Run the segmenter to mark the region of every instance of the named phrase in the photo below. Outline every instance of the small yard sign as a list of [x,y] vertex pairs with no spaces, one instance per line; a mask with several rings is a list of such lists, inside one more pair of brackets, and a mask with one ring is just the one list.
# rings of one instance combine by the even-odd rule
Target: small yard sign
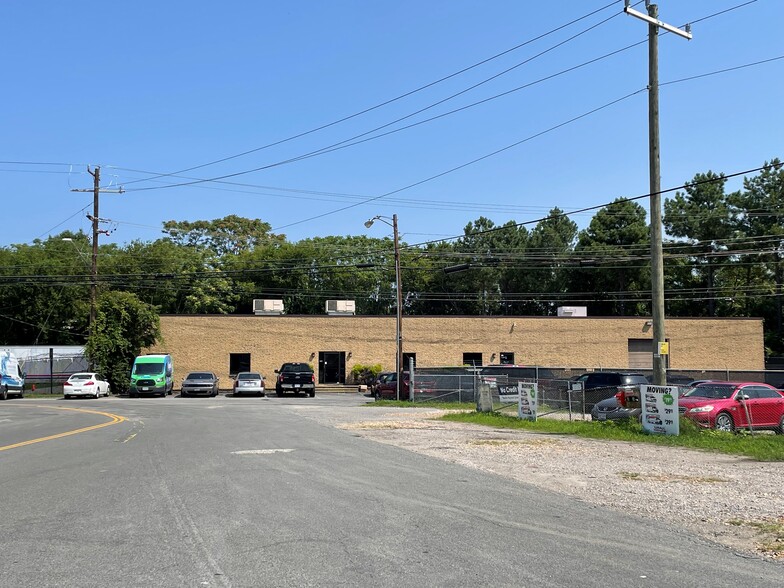
[[673,435],[679,435],[678,387],[672,386],[658,386],[642,385],[640,389],[640,400],[642,411],[642,425],[647,432]]

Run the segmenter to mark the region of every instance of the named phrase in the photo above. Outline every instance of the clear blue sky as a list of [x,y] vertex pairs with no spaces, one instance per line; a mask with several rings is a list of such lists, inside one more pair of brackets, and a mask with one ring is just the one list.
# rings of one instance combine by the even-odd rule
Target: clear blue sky
[[[603,110],[449,174],[387,196],[381,197],[494,152],[647,87],[647,43],[578,69],[428,123],[333,152],[213,182],[166,188],[170,184],[239,173],[273,164],[340,143],[428,107],[523,62],[530,61],[474,89],[365,137],[394,129],[501,94],[647,39],[647,25],[621,12],[624,1],[453,78],[349,120],[266,149],[259,148],[337,121],[443,78],[611,4],[602,0],[527,2],[507,0],[317,0],[77,2],[37,2],[3,2],[0,11],[4,88],[0,102],[0,190],[3,213],[0,246],[29,242],[67,229],[88,231],[93,195],[70,190],[93,187],[85,165],[101,165],[104,187],[125,186],[126,193],[102,195],[100,217],[113,221],[101,227],[114,231],[102,243],[157,239],[163,221],[213,219],[231,214],[262,219],[292,240],[325,235],[387,235],[391,231],[380,223],[367,230],[362,222],[375,215],[398,215],[402,237],[409,244],[460,234],[467,223],[483,215],[498,224],[536,220],[554,206],[569,210],[648,193],[647,95],[644,91]],[[677,186],[706,170],[732,174],[784,155],[784,59],[661,88],[662,188]],[[660,38],[660,79],[663,83],[784,56],[784,7],[778,0],[758,0],[714,18],[700,19],[742,4],[745,0],[660,0],[660,19],[678,26],[694,20],[692,42],[669,34]],[[254,152],[180,174],[189,178],[155,177],[250,151]],[[610,17],[608,21],[557,48],[552,47]],[[572,217],[584,228],[593,213]]]

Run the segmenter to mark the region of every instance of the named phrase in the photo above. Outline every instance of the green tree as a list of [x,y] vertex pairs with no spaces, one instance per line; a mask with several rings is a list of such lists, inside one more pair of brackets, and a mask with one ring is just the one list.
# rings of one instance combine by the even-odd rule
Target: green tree
[[586,229],[580,232],[575,250],[581,259],[582,266],[574,271],[570,284],[571,291],[594,299],[591,314],[614,315],[633,315],[646,313],[649,306],[643,299],[643,292],[649,291],[649,275],[644,262],[649,256],[649,233],[645,210],[637,203],[621,197],[597,212]]
[[133,294],[125,292],[110,291],[102,293],[98,301],[95,326],[87,341],[85,352],[91,364],[103,371],[113,390],[117,392],[127,391],[129,384],[129,375],[134,358],[145,348],[153,345],[160,336],[160,328],[159,315],[153,307],[141,301]]
[[527,294],[528,299],[516,314],[554,315],[559,305],[563,302],[562,296],[568,289],[570,274],[569,260],[572,254],[578,231],[577,224],[564,215],[558,207],[551,209],[548,217],[542,220],[530,231],[526,250],[520,266],[516,267],[514,280],[509,280],[509,288],[514,288],[522,294]]
[[738,225],[736,209],[731,205],[731,199],[738,199],[738,193],[728,196],[725,192],[726,179],[723,175],[709,171],[695,176],[692,182],[686,185],[685,192],[676,192],[674,199],[665,199],[663,222],[665,230],[672,236],[686,239],[696,253],[693,258],[694,270],[702,276],[702,286],[706,289],[704,297],[707,303],[708,316],[716,316],[717,274],[728,259],[725,255],[729,239],[737,234]]
[[499,254],[505,256],[508,249],[513,248],[519,249],[524,247],[527,230],[523,228],[519,229],[514,221],[510,221],[502,227],[496,227],[493,221],[483,216],[465,226],[463,236],[454,243],[452,258],[448,260],[448,266],[469,264],[470,268],[464,271],[448,274],[444,281],[445,289],[451,300],[451,312],[455,314],[484,315],[501,314],[503,310],[503,297],[500,281]]
[[230,215],[223,218],[209,221],[204,220],[192,221],[180,221],[170,220],[163,223],[163,232],[168,234],[170,239],[176,244],[212,250],[219,257],[251,250],[260,245],[272,241],[282,241],[285,236],[272,234],[269,223],[256,219],[250,219],[234,215]]
[[[36,240],[31,244],[22,244],[0,249],[0,343],[5,345],[36,344],[83,344],[89,315],[89,257],[85,257],[87,238],[83,233],[65,232],[44,241]],[[63,242],[64,237],[70,238],[73,242]]]
[[[753,310],[747,308],[747,313],[757,312],[765,317],[768,329],[765,343],[778,354],[784,352],[784,331],[782,307],[782,283],[784,279],[782,252],[784,245],[784,165],[780,159],[776,158],[765,164],[765,168],[757,176],[744,179],[744,189],[733,198],[740,210],[740,229],[745,237],[753,240],[752,248],[765,253],[761,256],[768,274],[773,276],[772,297],[759,297]],[[746,286],[763,282],[764,276],[759,275],[759,265],[746,262],[748,276]]]

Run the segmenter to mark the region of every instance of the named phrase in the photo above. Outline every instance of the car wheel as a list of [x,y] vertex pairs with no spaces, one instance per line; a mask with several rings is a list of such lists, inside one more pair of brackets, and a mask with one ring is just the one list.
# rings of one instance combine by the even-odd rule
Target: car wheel
[[182,398],[185,398],[189,395],[185,392],[183,391],[182,390],[181,395]]
[[315,398],[315,391],[309,393],[309,397],[313,398],[314,396]]
[[716,430],[728,432],[733,432],[735,428],[734,422],[732,418],[729,414],[723,412],[718,415],[715,420],[714,427]]
[[784,415],[782,415],[778,428],[775,429],[775,433],[778,434],[784,434]]
[[276,396],[281,397],[283,396],[283,393],[280,391],[276,391]]
[[3,385],[0,389],[0,397],[3,401],[7,400],[8,396],[7,390],[7,386]]
[[95,393],[94,395],[94,399],[96,399],[100,398],[101,394],[100,393],[100,388],[98,388]]

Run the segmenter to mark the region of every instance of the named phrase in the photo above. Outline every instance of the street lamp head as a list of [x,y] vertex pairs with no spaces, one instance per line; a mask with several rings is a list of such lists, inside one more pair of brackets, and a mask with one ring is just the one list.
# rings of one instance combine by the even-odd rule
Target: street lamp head
[[364,226],[367,228],[371,228],[374,223],[375,219],[375,217],[364,222]]

